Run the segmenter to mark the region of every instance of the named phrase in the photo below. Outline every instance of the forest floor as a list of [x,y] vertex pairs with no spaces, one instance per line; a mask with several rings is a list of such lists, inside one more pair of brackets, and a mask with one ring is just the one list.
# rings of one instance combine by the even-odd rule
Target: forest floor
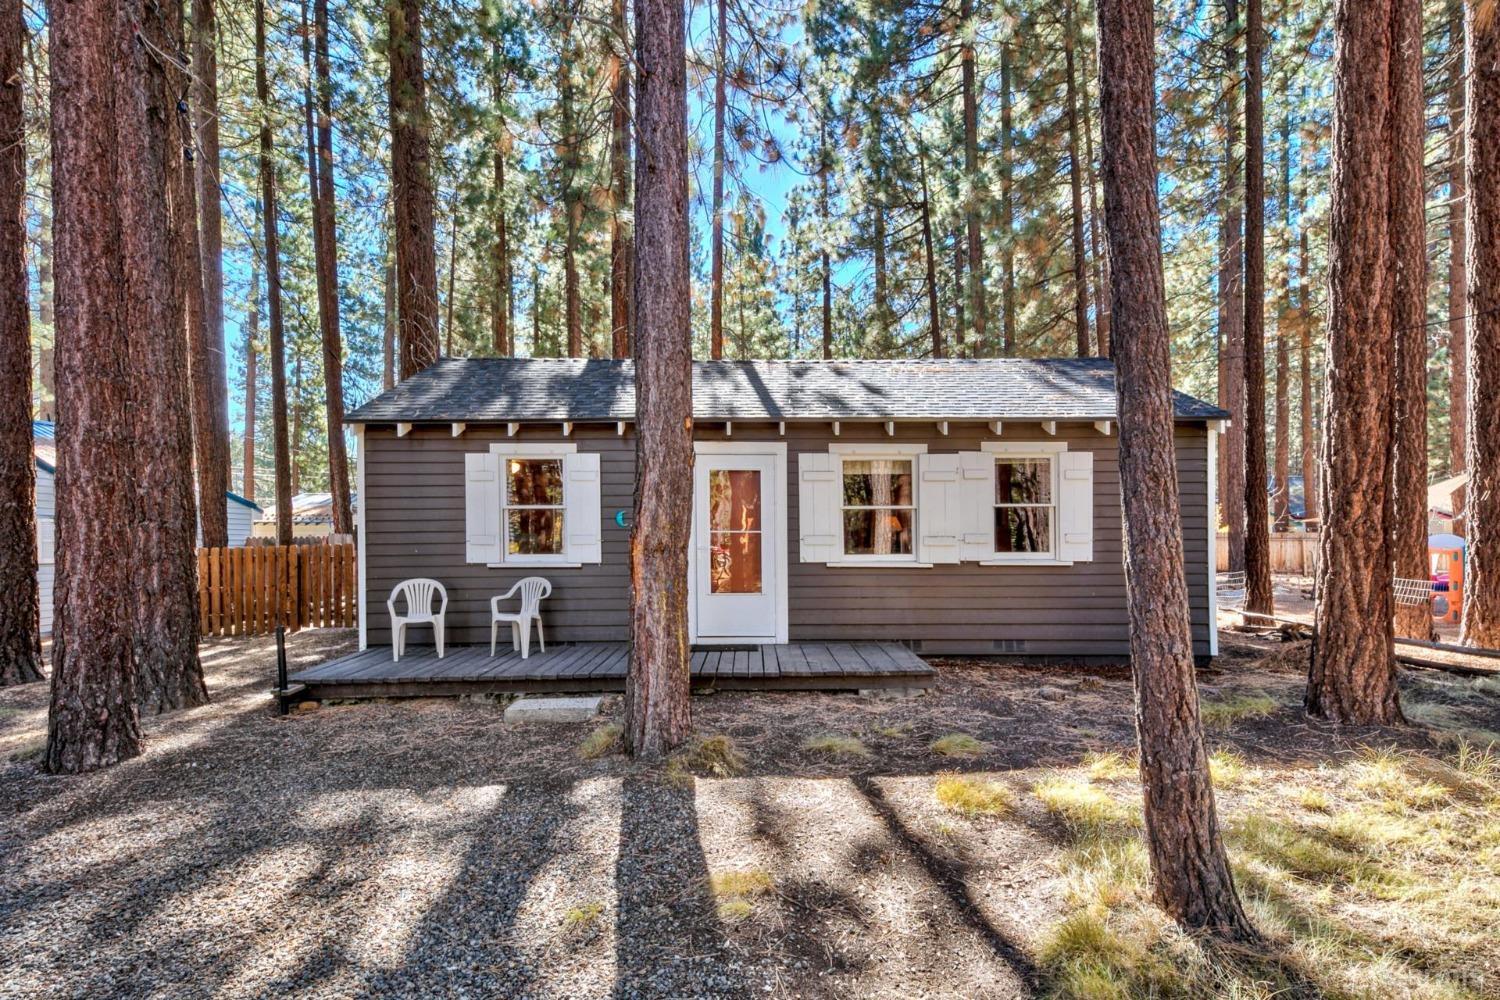
[[[278,718],[266,694],[275,658],[270,640],[209,640],[202,646],[213,704],[147,721],[144,755],[101,773],[64,779],[39,773],[48,692],[39,684],[0,693],[0,996],[1014,997],[1500,997],[1500,757],[1477,749],[1500,735],[1500,679],[1404,672],[1404,705],[1418,725],[1401,729],[1338,729],[1307,720],[1299,707],[1307,647],[1224,633],[1224,656],[1200,677],[1223,825],[1246,907],[1269,943],[1250,951],[1212,950],[1175,931],[1149,902],[1127,670],[940,662],[936,689],[922,697],[884,701],[845,695],[720,693],[694,699],[695,740],[663,765],[636,764],[620,754],[608,717],[590,725],[506,725],[495,701],[447,699],[332,704]],[[353,646],[350,632],[304,632],[288,642],[295,667],[322,661]]]

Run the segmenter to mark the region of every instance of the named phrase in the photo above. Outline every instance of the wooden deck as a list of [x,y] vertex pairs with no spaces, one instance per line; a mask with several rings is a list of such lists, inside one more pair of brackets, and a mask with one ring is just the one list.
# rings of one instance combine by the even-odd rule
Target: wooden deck
[[[393,662],[390,647],[377,647],[342,657],[290,676],[291,683],[304,685],[307,699],[422,696],[492,693],[622,691],[628,667],[629,645],[622,643],[557,644],[524,660],[506,648],[491,658],[487,647],[450,647],[440,660],[431,647],[411,647],[399,662]],[[929,665],[900,644],[871,642],[842,644],[804,643],[695,648],[692,659],[693,686],[746,690],[854,690],[881,687],[927,687],[936,673]]]

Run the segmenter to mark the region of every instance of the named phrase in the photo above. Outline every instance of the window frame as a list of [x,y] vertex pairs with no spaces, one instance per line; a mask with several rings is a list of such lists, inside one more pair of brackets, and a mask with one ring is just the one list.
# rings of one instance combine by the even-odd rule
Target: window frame
[[[498,493],[500,525],[500,547],[501,561],[491,567],[524,566],[578,567],[582,565],[572,559],[568,549],[567,522],[569,493],[567,459],[577,453],[576,443],[502,443],[492,444],[490,450],[500,462],[500,478]],[[553,460],[561,464],[562,502],[558,505],[513,505],[508,503],[509,487],[509,463],[513,460]],[[511,553],[509,549],[510,529],[508,511],[529,509],[557,510],[563,521],[563,550],[558,553]]]
[[[983,565],[1065,564],[1070,561],[1060,557],[1061,535],[1061,456],[1068,451],[1066,442],[984,442],[981,447],[990,460],[991,551],[989,557],[982,561]],[[998,550],[998,534],[994,526],[994,511],[1004,508],[1044,507],[1052,512],[1049,518],[1049,551],[1022,553]],[[1049,463],[1051,503],[1047,504],[1001,504],[996,498],[998,479],[998,466],[1002,461],[1013,462],[1027,460],[1045,460]]]
[[[878,442],[865,444],[835,444],[830,446],[830,454],[837,460],[836,493],[838,503],[839,553],[835,565],[885,565],[920,566],[918,551],[920,540],[920,456],[928,452],[925,444],[902,444]],[[905,460],[911,463],[911,501],[909,505],[867,505],[851,507],[844,503],[844,462],[849,461],[893,461]],[[887,509],[911,511],[912,552],[908,553],[850,553],[845,549],[844,512],[852,509]]]

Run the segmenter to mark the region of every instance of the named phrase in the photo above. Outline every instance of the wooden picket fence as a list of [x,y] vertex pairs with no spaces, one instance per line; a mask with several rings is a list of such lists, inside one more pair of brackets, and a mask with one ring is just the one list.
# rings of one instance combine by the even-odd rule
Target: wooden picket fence
[[354,544],[333,545],[254,546],[198,549],[200,633],[206,636],[270,635],[279,624],[291,631],[317,627],[354,627],[357,611],[356,557]]
[[[1269,534],[1269,549],[1272,573],[1308,576],[1315,574],[1317,560],[1318,538],[1317,533],[1273,532]],[[1217,572],[1226,572],[1229,567],[1229,548],[1227,532],[1220,532],[1217,537]]]

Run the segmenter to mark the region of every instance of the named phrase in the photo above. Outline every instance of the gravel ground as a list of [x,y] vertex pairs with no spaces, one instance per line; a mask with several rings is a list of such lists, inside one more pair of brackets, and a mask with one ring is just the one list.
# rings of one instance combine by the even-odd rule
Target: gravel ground
[[[1075,764],[1086,750],[1128,750],[1133,742],[1130,682],[1126,671],[941,663],[938,689],[923,698],[890,701],[839,695],[722,693],[694,700],[696,732],[728,734],[748,764],[739,776],[684,778],[679,767],[644,767],[615,754],[585,761],[575,751],[593,726],[505,726],[496,702],[430,699],[331,705],[279,719],[264,694],[275,665],[271,641],[209,640],[203,647],[213,704],[148,721],[145,754],[108,771],[71,779],[40,774],[34,754],[45,734],[46,686],[0,690],[0,997],[394,996],[619,997],[1015,997],[1035,994],[1034,942],[1060,913],[1059,836],[1026,789],[1045,768]],[[1218,671],[1203,678],[1210,693],[1242,687],[1281,693],[1283,710],[1234,731],[1234,747],[1256,760],[1297,767],[1343,752],[1368,734],[1309,725],[1295,709],[1296,675],[1249,672],[1266,647],[1235,639]],[[947,769],[987,772],[1016,790],[1017,811],[1005,820],[963,819],[935,808],[932,776]],[[294,669],[351,649],[350,632],[306,632],[289,639]],[[931,741],[960,730],[985,742],[980,754],[960,760],[935,755]],[[803,747],[810,735],[855,736],[869,753],[839,756]]]

